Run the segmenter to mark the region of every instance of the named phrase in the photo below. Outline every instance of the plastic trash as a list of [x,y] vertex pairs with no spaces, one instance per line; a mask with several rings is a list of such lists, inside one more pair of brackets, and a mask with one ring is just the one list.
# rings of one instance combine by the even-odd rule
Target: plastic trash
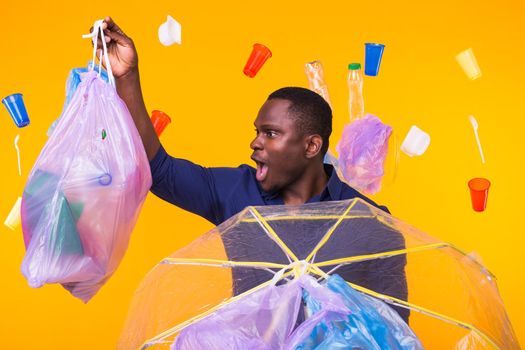
[[379,118],[368,113],[365,117],[345,126],[340,140],[336,147],[339,155],[338,160],[339,167],[338,170],[342,175],[344,181],[359,191],[369,194],[373,194],[379,191],[381,187],[381,181],[384,174],[384,165],[388,150],[388,142],[392,132],[392,128],[385,124],[383,124]]
[[[105,82],[93,68],[88,72],[81,75],[81,81],[64,113],[40,154],[27,180],[22,199],[22,226],[26,251],[21,270],[31,287],[39,287],[47,283],[60,283],[75,296],[87,303],[116,270],[125,252],[132,231],[151,184],[151,177],[148,160],[140,137],[127,108],[116,92],[101,25],[102,21],[97,21],[93,32],[102,36],[103,50],[110,83]],[[100,135],[102,129],[108,130],[108,137],[103,141]],[[101,175],[106,180],[100,184]],[[96,51],[96,36],[93,44]],[[110,174],[109,183],[106,174]]]
[[[416,336],[399,315],[383,302],[361,294],[349,287],[343,279],[337,275],[330,276],[326,283],[320,285],[312,276],[305,275],[279,286],[272,284],[229,304],[197,322],[183,329],[171,346],[171,350],[208,349],[230,349],[234,350],[255,349],[317,349],[354,348],[371,349],[414,350],[423,348]],[[307,313],[313,314],[304,322],[299,324],[294,332],[303,298],[306,303]]]
[[18,144],[20,136],[18,133],[15,137],[14,142],[14,146],[16,150],[17,153],[18,169],[19,176],[21,176],[21,165],[20,154],[20,150]]
[[179,22],[178,22],[169,15],[168,14],[166,22],[162,23],[159,27],[158,32],[158,36],[159,40],[162,44],[166,46],[170,46],[176,43],[180,45],[181,43],[181,26]]
[[468,118],[473,128],[478,148],[483,165],[485,162],[484,154],[482,148],[478,132],[478,126],[479,128],[477,121],[474,117],[475,116],[470,115]]
[[30,122],[26,108],[23,99],[23,95],[20,93],[16,93],[6,97],[2,99],[2,103],[4,104],[12,118],[16,126],[20,128],[24,127],[30,124]]
[[160,136],[166,127],[171,123],[171,119],[167,114],[163,112],[158,110],[153,110],[155,111],[152,111],[151,121],[158,137],[160,137]]
[[489,180],[484,178],[472,178],[468,183],[469,188],[471,197],[472,207],[474,211],[481,212],[485,210],[486,208],[488,196],[488,192],[491,184]]
[[385,45],[376,43],[365,43],[365,75],[370,76],[377,76],[379,72],[380,67],[383,53]]
[[314,60],[316,61],[309,62],[305,64],[305,71],[309,84],[309,89],[315,92],[324,98],[327,103],[331,106],[330,95],[329,97],[328,87],[325,81],[324,74],[323,66],[320,60]]
[[255,77],[255,76],[259,71],[266,61],[272,56],[272,52],[265,46],[261,44],[256,43],[253,47],[252,51],[246,64],[243,71],[245,75],[251,78]]
[[[91,70],[95,70],[100,72],[100,76],[104,81],[108,82],[107,72],[99,66],[94,64],[94,61],[89,61],[87,67],[81,67],[72,69],[69,73],[67,78],[65,92],[66,90],[66,99],[64,103],[61,115],[65,112],[77,88],[81,81],[81,74],[85,73]],[[59,116],[52,124],[49,128],[46,134],[49,138],[56,126],[60,117]]]
[[379,350],[383,349],[398,350],[412,350],[423,349],[421,342],[410,328],[395,311],[382,301],[360,293],[351,288],[339,275],[332,275],[321,287],[311,278],[304,279],[302,285],[310,284],[309,288],[305,288],[306,313],[311,315],[294,333],[288,340],[285,349],[311,350],[350,349],[362,349]]
[[12,230],[16,230],[20,224],[21,222],[21,204],[22,198],[18,196],[17,200],[13,206],[6,219],[3,224]]
[[456,55],[456,60],[463,70],[469,79],[474,80],[482,76],[482,73],[480,69],[472,48],[469,48]]
[[430,135],[419,128],[417,126],[413,125],[407,134],[401,146],[401,150],[410,157],[422,155],[427,149],[429,145],[431,140]]
[[352,63],[348,65],[348,74],[347,81],[349,92],[349,112],[350,122],[352,122],[363,117],[364,115],[363,83],[363,77],[361,69],[361,65],[358,63]]
[[208,317],[184,329],[171,346],[171,350],[189,350],[196,349],[219,350],[228,349],[232,350],[253,349],[282,349],[287,337],[292,333],[301,304],[302,290],[297,280],[281,286],[270,285],[235,302],[230,304]]

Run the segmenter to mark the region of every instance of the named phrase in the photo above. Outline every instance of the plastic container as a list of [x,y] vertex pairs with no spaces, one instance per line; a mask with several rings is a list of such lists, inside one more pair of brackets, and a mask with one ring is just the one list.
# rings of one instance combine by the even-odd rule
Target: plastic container
[[474,211],[481,212],[485,210],[486,208],[488,196],[488,192],[491,184],[489,180],[484,178],[472,178],[468,183],[469,188],[471,197],[472,207]]
[[21,220],[21,204],[22,198],[18,197],[8,216],[4,222],[4,225],[11,229],[11,230],[15,230],[20,226]]
[[456,55],[456,59],[458,63],[461,67],[469,79],[474,80],[482,76],[482,74],[472,48],[469,48]]
[[431,138],[429,134],[417,127],[418,126],[413,125],[407,134],[401,146],[401,150],[410,157],[422,155],[427,149],[430,143]]
[[376,76],[378,75],[382,57],[385,45],[376,43],[365,43],[365,75],[370,76]]
[[4,98],[2,101],[11,116],[17,127],[21,128],[29,125],[30,121],[24,104],[23,97],[22,93],[15,93]]
[[158,110],[153,110],[155,111],[152,111],[151,121],[158,137],[160,137],[160,136],[166,127],[171,123],[171,119],[170,118],[167,114],[163,112]]
[[252,51],[248,60],[243,70],[244,74],[251,78],[255,77],[255,76],[259,71],[268,58],[270,58],[272,55],[271,51],[265,46],[261,44],[256,43],[253,47]]
[[348,65],[348,76],[347,80],[349,92],[349,112],[350,122],[352,122],[363,117],[364,115],[363,83],[363,77],[361,69],[361,65],[358,63],[352,63]]
[[165,46],[170,46],[174,44],[174,43],[181,44],[181,25],[174,19],[168,15],[166,22],[160,25],[158,31],[158,37],[160,42]]

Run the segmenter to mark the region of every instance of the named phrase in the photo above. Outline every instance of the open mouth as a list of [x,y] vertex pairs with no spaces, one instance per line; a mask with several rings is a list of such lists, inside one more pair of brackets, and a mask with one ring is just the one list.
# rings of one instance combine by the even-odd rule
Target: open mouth
[[260,161],[253,158],[251,158],[255,161],[256,165],[256,180],[260,182],[262,182],[266,179],[268,171],[268,166],[264,163]]

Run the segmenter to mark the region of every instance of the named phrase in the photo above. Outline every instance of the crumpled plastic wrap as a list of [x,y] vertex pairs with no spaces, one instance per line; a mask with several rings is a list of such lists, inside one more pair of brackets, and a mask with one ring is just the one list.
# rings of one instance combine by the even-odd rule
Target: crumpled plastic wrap
[[369,194],[377,193],[381,188],[381,181],[384,174],[384,167],[385,161],[388,151],[388,140],[392,133],[392,128],[383,123],[378,117],[368,114],[363,118],[359,119],[345,126],[340,140],[336,148],[339,155],[338,160],[338,171],[342,176],[344,181],[359,191]]

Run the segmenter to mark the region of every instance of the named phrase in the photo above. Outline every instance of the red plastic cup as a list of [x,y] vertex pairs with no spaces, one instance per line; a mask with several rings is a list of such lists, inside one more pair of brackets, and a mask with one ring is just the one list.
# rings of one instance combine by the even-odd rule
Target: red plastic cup
[[488,192],[491,184],[490,181],[484,178],[472,178],[468,183],[470,190],[472,205],[473,209],[478,212],[481,212],[485,210],[487,204]]
[[256,43],[253,47],[251,54],[245,66],[243,71],[245,75],[252,78],[256,75],[268,58],[270,58],[272,55],[271,51],[265,46],[261,44]]
[[151,120],[158,138],[159,137],[167,126],[171,123],[171,120],[169,116],[163,112],[158,110],[153,110],[152,113]]

